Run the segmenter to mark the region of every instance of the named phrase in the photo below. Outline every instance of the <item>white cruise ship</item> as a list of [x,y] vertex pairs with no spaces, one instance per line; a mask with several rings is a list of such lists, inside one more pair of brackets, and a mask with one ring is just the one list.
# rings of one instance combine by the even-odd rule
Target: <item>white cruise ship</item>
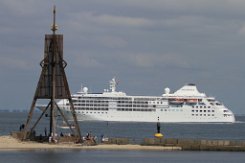
[[[209,97],[198,91],[196,85],[192,84],[187,84],[172,94],[169,88],[165,88],[165,92],[160,96],[130,96],[123,92],[116,91],[116,81],[114,77],[110,82],[110,89],[105,89],[103,93],[90,93],[86,87],[80,89],[82,90],[72,95],[72,98],[77,115],[78,121],[109,121],[132,122],[157,122],[157,121],[169,123],[183,123],[181,122],[190,123],[231,123],[235,122],[235,117],[231,110],[230,110],[213,97]],[[63,110],[65,114],[70,115],[70,108],[68,100],[62,100],[58,102],[59,107]]]

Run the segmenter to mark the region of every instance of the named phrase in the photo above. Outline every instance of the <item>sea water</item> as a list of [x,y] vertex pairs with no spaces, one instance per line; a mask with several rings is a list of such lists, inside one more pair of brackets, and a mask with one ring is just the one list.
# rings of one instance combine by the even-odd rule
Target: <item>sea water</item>
[[144,163],[244,163],[245,159],[245,156],[243,152],[210,152],[176,151],[167,152],[165,151],[118,151],[86,150],[51,150],[33,150],[29,151],[0,151],[0,162],[7,163],[69,163],[137,163],[135,162]]
[[[0,162],[23,163],[35,162],[37,163],[41,162],[64,163],[87,162],[91,163],[104,162],[110,163],[115,162],[119,163],[124,162],[139,162],[143,163],[154,162],[173,162],[192,163],[196,162],[200,163],[205,162],[217,163],[221,162],[224,163],[237,162],[235,163],[245,162],[245,152],[218,152],[174,151],[168,152],[164,151],[126,151],[82,150],[41,150],[15,151],[0,151]],[[194,124],[162,123],[161,126],[161,131],[166,138],[181,138],[204,139],[222,139],[245,140],[245,116],[236,116],[237,122],[232,124]],[[88,132],[98,137],[102,135],[109,137],[126,137],[130,139],[131,143],[140,143],[143,139],[152,137],[156,131],[156,123],[129,123],[107,122],[79,122],[82,134],[84,135]],[[0,135],[6,135],[13,131],[18,131],[21,124],[26,122],[27,112],[0,112]],[[44,135],[44,129],[48,127],[48,117],[44,117],[36,129],[36,133]],[[65,130],[61,129],[57,132],[70,132]],[[36,119],[40,113],[34,115],[33,119]]]

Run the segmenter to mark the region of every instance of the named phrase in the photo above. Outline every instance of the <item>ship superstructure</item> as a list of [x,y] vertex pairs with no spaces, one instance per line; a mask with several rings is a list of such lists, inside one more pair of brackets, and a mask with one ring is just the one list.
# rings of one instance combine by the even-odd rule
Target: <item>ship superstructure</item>
[[[230,110],[213,97],[209,97],[205,94],[199,92],[195,84],[188,84],[173,93],[171,93],[169,88],[165,88],[165,92],[160,96],[130,96],[125,93],[120,91],[116,91],[116,80],[114,77],[110,82],[110,89],[105,89],[103,93],[90,93],[87,87],[83,87],[80,91],[72,95],[72,98],[77,115],[78,121],[110,121],[133,122],[156,122],[159,118],[159,122],[178,123],[184,122],[189,123],[195,122],[206,123],[231,123],[235,122],[235,117],[231,110]],[[70,114],[70,106],[68,100],[62,100],[58,102],[59,107],[68,115]]]

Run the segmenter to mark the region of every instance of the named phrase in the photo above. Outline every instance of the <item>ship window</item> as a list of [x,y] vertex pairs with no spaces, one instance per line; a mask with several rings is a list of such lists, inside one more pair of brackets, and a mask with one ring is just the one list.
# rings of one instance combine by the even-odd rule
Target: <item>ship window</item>
[[210,108],[210,106],[207,107]]
[[207,111],[210,112],[210,110]]
[[202,116],[202,114],[199,115]]
[[194,114],[191,115],[194,116]]
[[198,116],[198,114],[195,115]]
[[199,107],[202,108],[202,106]]
[[194,110],[191,111],[194,112]]
[[198,112],[198,110],[195,111]]
[[203,111],[206,112],[206,110]]
[[214,110],[211,111],[214,112]]
[[198,106],[195,107],[198,108]]
[[194,106],[191,107],[194,108]]
[[202,112],[202,110],[199,111]]
[[210,116],[210,114],[207,115]]
[[214,116],[214,114],[211,115]]
[[203,115],[206,116],[206,114]]

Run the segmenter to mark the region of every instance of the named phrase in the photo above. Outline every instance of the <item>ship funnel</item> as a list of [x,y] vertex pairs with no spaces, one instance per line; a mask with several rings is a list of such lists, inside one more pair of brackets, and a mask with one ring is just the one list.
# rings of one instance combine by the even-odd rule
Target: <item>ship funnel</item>
[[116,90],[116,83],[117,85],[116,81],[115,77],[111,79],[113,80],[110,81],[110,88],[111,92],[115,92]]

